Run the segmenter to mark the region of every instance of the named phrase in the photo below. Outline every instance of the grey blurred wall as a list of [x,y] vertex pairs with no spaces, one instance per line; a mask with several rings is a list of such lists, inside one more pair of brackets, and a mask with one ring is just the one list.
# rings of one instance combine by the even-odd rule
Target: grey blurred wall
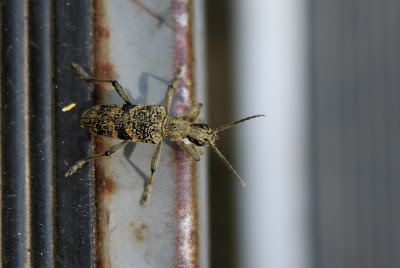
[[312,65],[311,79],[312,83],[312,142],[314,199],[315,267],[400,267],[400,216],[399,212],[400,196],[400,163],[400,50],[400,2],[384,0],[359,1],[351,0],[344,1],[324,0],[322,1],[311,1]]

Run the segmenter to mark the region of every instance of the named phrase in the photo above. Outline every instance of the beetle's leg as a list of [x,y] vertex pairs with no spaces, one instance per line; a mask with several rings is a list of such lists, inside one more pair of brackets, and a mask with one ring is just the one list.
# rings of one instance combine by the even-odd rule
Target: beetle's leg
[[151,167],[151,175],[148,182],[145,187],[142,196],[140,203],[143,207],[147,201],[148,201],[150,193],[152,189],[152,185],[154,182],[154,174],[158,166],[161,153],[162,145],[162,141],[160,141],[156,150],[152,158]]
[[81,67],[77,64],[72,62],[71,65],[74,69],[81,77],[83,79],[91,83],[94,83],[110,82],[113,86],[117,92],[120,97],[128,104],[129,104],[133,105],[126,91],[116,80],[108,79],[103,79],[91,77],[88,73],[84,71],[82,67]]
[[102,154],[94,154],[87,157],[78,161],[70,168],[68,170],[65,174],[64,177],[66,178],[71,175],[73,174],[86,163],[98,158],[99,158],[112,155],[113,154],[122,148],[131,141],[124,141],[120,143],[115,145]]
[[165,103],[166,113],[168,116],[170,109],[173,95],[178,85],[180,77],[181,77],[182,67],[178,67],[177,71],[174,78],[171,83],[172,84],[169,84],[165,97]]
[[200,103],[194,106],[184,114],[181,118],[181,119],[185,121],[188,120],[192,120],[192,122],[196,123],[198,117],[200,113],[202,108],[202,104]]
[[200,157],[202,154],[203,156],[203,151],[200,149],[201,148],[192,143],[190,146],[195,150],[197,155]]
[[196,161],[198,161],[200,160],[200,156],[197,150],[191,147],[192,146],[187,144],[181,140],[176,140],[177,144],[189,155],[193,157]]

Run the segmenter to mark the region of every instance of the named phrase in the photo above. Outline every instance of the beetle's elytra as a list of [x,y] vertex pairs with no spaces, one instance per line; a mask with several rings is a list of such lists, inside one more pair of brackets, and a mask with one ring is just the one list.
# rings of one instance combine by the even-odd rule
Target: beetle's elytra
[[[79,65],[72,63],[72,66],[75,70],[82,78],[91,83],[111,82],[113,86],[119,95],[125,102],[125,104],[117,104],[101,105],[95,106],[84,112],[81,119],[81,123],[83,128],[92,134],[106,136],[124,141],[114,146],[104,153],[91,155],[77,162],[65,173],[65,177],[70,176],[86,163],[92,160],[103,157],[109,156],[122,148],[129,142],[139,142],[149,144],[158,144],[157,148],[152,158],[151,167],[151,175],[145,188],[140,202],[142,206],[148,201],[154,180],[154,174],[158,165],[162,147],[162,138],[168,138],[177,142],[180,147],[189,155],[198,161],[201,155],[200,146],[210,146],[217,154],[225,164],[235,175],[241,184],[245,186],[244,182],[218,149],[215,145],[215,142],[218,138],[217,133],[231,127],[248,120],[266,115],[254,115],[215,129],[209,128],[207,124],[201,123],[198,117],[202,107],[200,103],[194,106],[181,116],[168,116],[170,110],[173,94],[179,81],[182,68],[178,68],[175,76],[172,82],[168,87],[165,98],[165,107],[158,105],[133,105],[124,89],[117,81],[109,79],[102,79],[90,77]],[[191,143],[191,145],[187,144],[182,140],[187,138]]]
[[105,136],[117,139],[126,140],[134,142],[139,142],[149,144],[157,144],[162,140],[163,122],[166,116],[165,110],[163,106],[155,105],[142,105],[120,104],[112,104],[108,105],[98,105],[88,110],[82,115],[81,124],[83,128],[92,134]]

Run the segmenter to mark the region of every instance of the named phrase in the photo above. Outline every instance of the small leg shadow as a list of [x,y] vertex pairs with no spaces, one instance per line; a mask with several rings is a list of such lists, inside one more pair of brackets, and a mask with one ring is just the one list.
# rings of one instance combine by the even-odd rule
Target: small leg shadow
[[130,158],[135,149],[136,145],[136,143],[132,143],[134,142],[127,144],[125,148],[124,149],[124,155],[127,160],[132,167],[139,175],[143,180],[146,184],[149,179],[149,176],[146,175],[134,162],[130,160]]

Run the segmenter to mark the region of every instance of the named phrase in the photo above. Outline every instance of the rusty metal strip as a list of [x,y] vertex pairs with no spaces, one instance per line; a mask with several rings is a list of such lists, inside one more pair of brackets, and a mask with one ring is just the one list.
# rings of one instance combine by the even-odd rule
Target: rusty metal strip
[[[112,177],[105,175],[103,167],[95,169],[97,205],[96,230],[96,265],[99,267],[112,267],[112,263],[110,259],[110,247],[108,242],[111,238],[109,229],[110,213],[107,207],[107,203],[111,197],[110,194],[114,193],[116,186]],[[110,39],[109,16],[107,10],[105,0],[93,0],[93,37],[94,41],[92,62],[94,63],[93,73],[95,77],[114,78],[116,77],[113,65],[109,57],[110,53]],[[94,91],[92,95],[94,104],[102,104],[106,98],[105,93],[109,85],[103,83],[94,85]],[[92,136],[92,142],[94,143],[95,153],[102,153],[107,150],[107,143],[105,138]],[[100,164],[106,164],[109,162],[103,160]]]
[[[177,221],[178,221],[177,236],[177,267],[199,267],[199,234],[198,209],[196,166],[193,159],[180,149],[176,151],[175,158],[177,178],[176,183]],[[193,85],[193,56],[192,35],[191,12],[191,3],[187,0],[174,0],[172,5],[173,7],[173,13],[176,43],[175,52],[175,62],[176,66],[186,66],[181,85],[177,91],[176,95],[178,100],[174,106],[174,110],[180,115],[187,109],[194,104],[193,101],[194,90]]]

